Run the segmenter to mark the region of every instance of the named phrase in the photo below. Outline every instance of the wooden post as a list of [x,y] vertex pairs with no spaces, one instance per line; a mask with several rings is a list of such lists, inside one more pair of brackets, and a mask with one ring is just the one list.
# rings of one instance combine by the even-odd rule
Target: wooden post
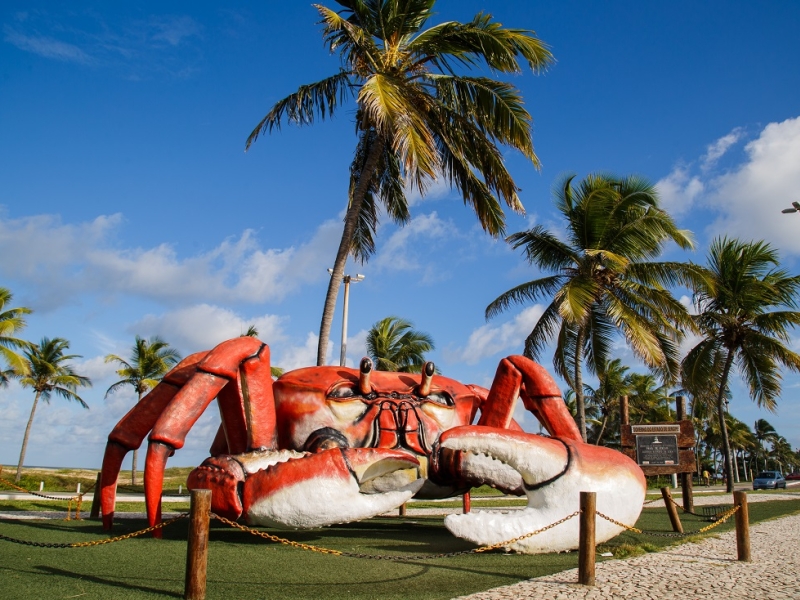
[[580,518],[579,543],[579,584],[590,586],[595,586],[595,555],[596,551],[595,542],[596,520],[596,492],[580,492],[580,507],[581,511]]
[[462,497],[462,510],[463,514],[469,513],[471,509],[471,499],[470,492],[465,492]]
[[398,515],[401,516],[406,516],[407,510],[407,505],[408,504],[404,503],[399,507],[398,511]]
[[629,406],[628,395],[620,396],[620,413],[621,425],[625,425],[629,424]]
[[694,512],[693,495],[693,482],[692,473],[681,473],[681,482],[683,506],[684,510],[688,512]]
[[100,498],[101,478],[101,474],[102,473],[98,472],[94,488],[93,489],[93,498],[90,513],[90,519],[98,519],[100,516]]
[[683,533],[682,525],[677,510],[676,506],[672,499],[671,494],[668,487],[662,487],[661,490],[662,495],[672,526],[674,532],[679,533]]
[[205,489],[196,489],[191,491],[190,522],[189,526],[184,596],[185,600],[204,600],[206,596],[206,584],[208,545],[211,499],[212,491]]
[[737,559],[740,561],[751,562],[749,523],[749,518],[747,498],[747,493],[743,491],[735,491],[733,494],[734,502],[734,506],[740,506],[739,510],[735,514],[737,550]]

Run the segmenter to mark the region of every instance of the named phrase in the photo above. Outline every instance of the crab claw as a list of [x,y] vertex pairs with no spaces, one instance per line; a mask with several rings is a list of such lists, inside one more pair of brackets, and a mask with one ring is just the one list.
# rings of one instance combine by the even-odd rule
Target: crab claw
[[[519,474],[529,501],[523,510],[494,511],[478,511],[445,517],[445,526],[455,535],[481,545],[501,543],[535,531],[568,516],[579,509],[580,491],[592,491],[597,493],[597,510],[628,526],[634,526],[641,511],[647,485],[641,470],[632,460],[617,451],[575,441],[479,426],[453,428],[440,437],[440,448],[461,453],[458,476],[469,482],[513,481],[510,469]],[[535,553],[570,550],[578,547],[579,519],[573,518],[546,531],[509,544],[505,548],[523,553]],[[596,523],[596,542],[601,543],[620,533],[623,528],[599,517]]]
[[310,528],[359,520],[383,513],[399,506],[412,497],[425,481],[419,477],[419,461],[407,452],[387,449],[352,449],[332,448],[318,453],[278,463],[248,475],[242,494],[245,515],[249,524],[295,528]]

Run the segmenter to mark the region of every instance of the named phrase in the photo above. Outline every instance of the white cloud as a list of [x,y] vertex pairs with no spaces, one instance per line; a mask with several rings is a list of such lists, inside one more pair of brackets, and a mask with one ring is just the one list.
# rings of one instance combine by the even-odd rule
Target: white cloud
[[800,253],[800,223],[797,214],[783,215],[780,210],[789,206],[792,201],[800,201],[800,117],[767,125],[758,138],[748,143],[745,148],[748,158],[739,168],[719,178],[714,183],[715,189],[709,201],[721,214],[709,229],[712,234],[738,237],[744,240],[763,239],[784,250],[796,254]]
[[177,46],[184,40],[188,38],[200,35],[202,29],[199,24],[190,17],[186,16],[165,16],[161,17],[152,17],[147,26],[152,30],[151,40],[157,42],[165,42],[172,46]]
[[161,315],[148,315],[128,328],[131,333],[136,333],[145,337],[152,335],[158,335],[187,354],[212,348],[223,341],[236,337],[247,331],[250,324],[255,325],[261,340],[271,345],[286,339],[280,326],[284,318],[274,315],[265,315],[249,318],[242,317],[231,310],[207,304],[199,304],[168,312]]
[[397,230],[379,247],[377,255],[370,261],[370,265],[375,269],[402,271],[410,271],[428,268],[422,252],[429,253],[431,249],[436,247],[439,240],[444,242],[460,236],[453,224],[441,220],[435,211],[427,215],[421,215],[414,218],[404,227]]
[[368,330],[363,329],[348,338],[347,343],[347,358],[346,365],[349,367],[358,368],[363,357],[367,356],[366,342],[366,338],[368,334]]
[[486,324],[478,328],[471,333],[465,347],[446,353],[448,362],[462,362],[473,365],[484,359],[501,352],[508,352],[521,353],[524,342],[543,313],[545,306],[537,304],[523,310],[513,320],[497,325]]
[[78,46],[48,37],[35,35],[26,35],[5,25],[4,30],[4,40],[22,50],[44,57],[66,62],[85,64],[92,62],[92,58]]
[[[286,371],[316,365],[316,360],[319,335],[312,333],[308,333],[305,343],[301,346],[282,346],[273,360],[274,364],[282,368]],[[332,363],[332,351],[334,346],[333,342],[329,341],[327,350],[325,364],[339,364],[338,358]]]
[[702,181],[697,176],[690,176],[686,167],[678,166],[668,176],[658,181],[656,185],[663,208],[672,215],[676,216],[687,213],[693,206],[705,187]]
[[451,188],[449,183],[445,179],[440,177],[432,181],[426,190],[424,196],[419,191],[417,187],[412,188],[406,185],[405,192],[408,204],[411,207],[425,201],[436,200],[447,197],[451,192]]
[[[164,244],[151,248],[117,249],[107,239],[124,221],[119,213],[75,225],[62,223],[58,216],[42,215],[12,220],[0,218],[0,254],[16,257],[14,261],[0,261],[0,275],[22,281],[34,290],[39,309],[54,308],[69,302],[77,293],[124,294],[170,303],[206,301],[224,303],[238,302],[258,303],[281,300],[304,285],[324,277],[327,258],[332,256],[340,237],[340,224],[334,221],[324,222],[305,245],[280,249],[262,249],[253,230],[245,230],[240,237],[224,240],[211,252],[181,258],[172,246]],[[58,289],[58,296],[49,291]]]
[[705,171],[715,166],[718,160],[736,143],[740,140],[744,132],[742,128],[737,127],[728,134],[720,138],[708,146],[706,153],[702,159],[701,168]]

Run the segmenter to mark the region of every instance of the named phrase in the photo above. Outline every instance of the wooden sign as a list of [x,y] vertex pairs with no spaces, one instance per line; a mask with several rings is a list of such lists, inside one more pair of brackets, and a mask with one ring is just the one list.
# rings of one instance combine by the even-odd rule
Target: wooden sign
[[696,473],[696,466],[694,450],[695,434],[692,422],[686,419],[673,422],[659,423],[648,423],[633,425],[627,423],[627,401],[623,409],[621,429],[621,451],[638,463],[645,475],[663,475],[677,473]]

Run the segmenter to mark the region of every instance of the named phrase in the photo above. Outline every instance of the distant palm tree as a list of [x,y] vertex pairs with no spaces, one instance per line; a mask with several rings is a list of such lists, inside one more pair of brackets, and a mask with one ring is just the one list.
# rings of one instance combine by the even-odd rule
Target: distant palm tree
[[766,459],[767,453],[764,447],[764,442],[773,443],[779,437],[777,432],[773,426],[765,419],[758,419],[754,425],[754,435],[758,443],[759,449],[759,454],[764,457],[764,469],[768,468],[767,467]]
[[33,420],[39,399],[49,403],[53,393],[67,400],[74,400],[88,410],[88,406],[76,392],[77,388],[92,386],[89,378],[78,374],[66,362],[81,356],[63,354],[69,347],[69,342],[61,338],[43,338],[40,343],[25,350],[26,363],[26,374],[20,378],[20,383],[23,387],[32,388],[35,392],[34,402],[24,434],[20,456],[15,478],[15,482],[19,482]]
[[672,399],[669,395],[667,386],[660,385],[658,378],[651,373],[632,373],[628,377],[630,412],[632,421],[635,417],[637,423],[660,422],[673,420],[670,410],[670,403]]
[[587,388],[590,393],[586,395],[587,409],[589,405],[597,407],[600,413],[601,419],[595,436],[594,443],[599,446],[610,420],[617,414],[619,407],[619,398],[630,393],[630,382],[627,373],[628,367],[622,365],[622,360],[618,358],[611,361],[607,361],[598,374],[599,384],[596,389]]
[[[105,397],[125,386],[133,387],[138,396],[137,403],[141,400],[144,394],[158,384],[166,373],[180,361],[181,357],[177,350],[170,348],[168,343],[157,336],[153,336],[146,340],[137,335],[135,339],[135,343],[131,350],[131,357],[128,361],[116,355],[110,354],[105,357],[105,363],[115,362],[122,366],[116,372],[121,379],[110,386],[106,392]],[[138,449],[134,449],[132,458],[131,481],[132,485],[136,485],[137,459]]]
[[660,208],[656,190],[649,182],[637,177],[618,178],[602,175],[589,175],[575,188],[572,176],[565,177],[554,189],[555,203],[566,228],[566,242],[540,225],[507,238],[514,248],[523,248],[528,262],[551,275],[523,283],[500,295],[486,309],[487,320],[514,305],[549,297],[553,298],[525,341],[524,354],[536,360],[553,337],[558,341],[553,367],[576,393],[577,425],[586,441],[585,409],[581,368],[585,359],[590,373],[599,373],[609,357],[615,338],[621,334],[638,358],[651,368],[657,369],[665,380],[676,378],[679,363],[677,343],[683,327],[691,327],[691,321],[684,306],[673,297],[666,287],[694,281],[700,271],[683,263],[649,261],[659,255],[667,241],[672,240],[683,248],[692,248],[690,233],[678,229],[670,216]]
[[426,361],[424,354],[431,351],[435,348],[433,341],[428,334],[414,330],[411,322],[391,315],[374,324],[367,334],[366,344],[368,354],[373,361],[377,370],[420,373]]
[[529,161],[538,166],[531,138],[531,118],[516,87],[485,76],[466,77],[465,70],[484,64],[492,73],[518,73],[524,63],[535,72],[551,64],[552,55],[532,31],[506,28],[482,12],[467,23],[451,21],[423,29],[434,13],[435,0],[337,0],[341,11],[315,5],[321,16],[325,42],[331,52],[339,54],[342,64],[339,72],[318,82],[301,86],[296,92],[277,102],[251,133],[246,144],[248,148],[260,135],[280,127],[283,121],[304,126],[333,116],[348,99],[355,99],[355,127],[358,140],[350,172],[350,186],[343,231],[330,278],[320,328],[317,363],[323,365],[338,293],[349,254],[364,262],[373,252],[381,204],[389,217],[402,226],[410,219],[406,192],[414,187],[423,194],[437,178],[458,189],[465,203],[474,209],[482,228],[493,236],[503,235],[504,215],[500,199],[516,212],[523,212],[517,186],[505,166],[502,145],[519,150]]
[[27,367],[27,363],[24,357],[15,350],[28,350],[33,346],[27,341],[17,338],[16,334],[26,326],[24,315],[32,313],[31,309],[25,307],[7,308],[8,304],[13,300],[13,294],[7,289],[0,286],[0,355],[13,372],[24,374]]
[[747,383],[752,397],[758,406],[774,412],[781,389],[780,364],[794,371],[800,371],[800,356],[789,348],[789,330],[800,323],[800,312],[795,310],[800,299],[800,276],[793,276],[780,268],[777,251],[764,241],[744,242],[723,237],[713,240],[708,253],[708,278],[695,287],[694,300],[698,314],[693,317],[704,338],[685,356],[683,369],[689,381],[708,381],[720,376],[716,408],[722,440],[728,492],[732,492],[734,480],[729,438],[726,425],[724,400],[731,370],[735,363]]

